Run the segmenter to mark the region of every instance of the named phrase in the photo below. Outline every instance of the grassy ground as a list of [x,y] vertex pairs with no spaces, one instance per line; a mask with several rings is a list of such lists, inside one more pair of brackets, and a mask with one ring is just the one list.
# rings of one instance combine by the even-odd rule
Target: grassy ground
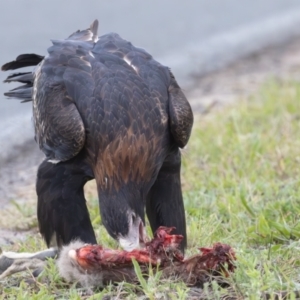
[[[124,283],[116,287],[110,286],[89,296],[84,296],[84,291],[63,283],[59,277],[54,262],[50,260],[48,269],[37,279],[32,278],[28,272],[0,282],[0,286],[3,290],[0,299],[101,299],[105,295],[112,295],[117,298],[136,299],[136,292],[143,290],[148,299],[192,299],[192,294],[196,295],[194,299],[217,299],[230,296],[234,299],[258,299],[265,294],[269,294],[269,299],[282,299],[282,295],[276,298],[275,292],[285,291],[288,299],[296,299],[295,291],[300,290],[300,225],[299,221],[300,209],[300,149],[300,85],[296,83],[279,83],[269,82],[262,87],[261,91],[246,101],[240,101],[232,106],[213,111],[206,115],[196,116],[194,130],[188,147],[183,153],[183,165],[182,176],[188,228],[188,255],[196,252],[199,246],[208,246],[218,241],[229,244],[237,251],[237,268],[235,273],[229,280],[230,287],[221,289],[216,283],[201,290],[191,291],[182,284],[168,281],[161,282],[158,276],[153,276],[139,288]],[[92,197],[89,203],[92,218],[99,241],[108,247],[116,247],[115,242],[110,239],[101,225],[97,205],[97,200]],[[33,234],[27,241],[6,248],[15,251],[36,251],[45,247],[38,235]],[[25,209],[26,220],[32,220],[31,216],[35,209]],[[19,287],[20,278],[25,278]],[[23,208],[19,208],[18,213],[22,212]]]

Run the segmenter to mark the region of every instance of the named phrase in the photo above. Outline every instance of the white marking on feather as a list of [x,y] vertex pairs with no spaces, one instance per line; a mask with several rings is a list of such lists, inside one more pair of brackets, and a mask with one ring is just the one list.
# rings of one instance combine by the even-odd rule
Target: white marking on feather
[[128,59],[128,57],[124,56],[123,59],[129,66],[133,68],[136,73],[138,73],[138,68],[134,65],[132,64],[131,60]]
[[45,127],[43,119],[40,123],[40,126],[39,127],[42,133],[43,135],[45,131]]
[[126,63],[130,66],[131,66],[131,62],[125,55],[124,58],[123,58]]
[[138,73],[138,68],[136,66],[132,65],[130,66],[136,71],[134,72]]
[[37,66],[35,70],[34,71],[34,75],[33,92],[33,97],[34,103],[37,99],[36,100],[37,91],[37,87],[38,81],[41,75],[41,69],[43,64],[44,64],[46,57],[37,65]]
[[[128,234],[124,236],[119,236],[118,240],[122,248],[127,251],[131,251],[135,249],[138,249],[140,245],[140,225],[142,222],[139,216],[137,218],[134,212],[129,212],[128,215],[128,221],[129,227]],[[133,223],[133,216],[135,220]]]
[[90,67],[91,67],[91,65],[89,61],[85,60],[85,57],[84,56],[80,56],[80,60],[86,65]]
[[38,83],[41,76],[41,69],[44,63],[46,58],[43,59],[37,66],[34,71],[33,78],[34,76],[33,89],[33,96],[32,94],[33,100],[33,117],[35,130],[37,139],[38,139],[40,135],[39,131],[44,132],[44,126],[42,122],[41,124],[41,119],[40,112],[38,108],[38,103],[39,99],[37,99],[38,89]]
[[89,55],[93,57],[94,59],[95,57],[91,51],[89,51]]
[[97,35],[95,37],[94,35],[93,41],[94,39],[94,43],[98,43],[97,42],[99,39]]
[[105,176],[105,188],[107,188],[108,180],[107,176],[106,178]]
[[57,164],[61,162],[62,161],[54,159],[50,159],[47,161],[53,164]]

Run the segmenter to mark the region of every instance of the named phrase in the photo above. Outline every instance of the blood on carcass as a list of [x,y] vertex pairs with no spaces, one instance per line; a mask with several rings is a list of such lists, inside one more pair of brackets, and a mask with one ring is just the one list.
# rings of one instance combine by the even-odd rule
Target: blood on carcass
[[185,259],[179,249],[179,246],[184,237],[180,235],[171,234],[175,228],[159,227],[152,240],[146,243],[144,249],[137,249],[129,252],[122,250],[107,249],[100,245],[86,245],[80,248],[69,251],[69,258],[73,260],[73,266],[81,274],[85,274],[90,277],[94,275],[102,279],[101,285],[119,281],[135,282],[137,281],[132,260],[135,259],[140,266],[143,273],[147,276],[150,267],[154,267],[153,270],[161,270],[163,278],[175,278],[183,281],[190,286],[200,286],[211,279],[213,275],[228,277],[235,269],[234,262],[236,259],[234,250],[228,245],[220,243],[216,243],[210,248],[205,247],[198,249],[202,252]]

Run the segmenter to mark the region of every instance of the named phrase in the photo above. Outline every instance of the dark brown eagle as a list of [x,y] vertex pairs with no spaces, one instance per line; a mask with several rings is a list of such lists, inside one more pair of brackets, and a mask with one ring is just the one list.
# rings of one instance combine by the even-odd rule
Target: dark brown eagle
[[2,66],[3,71],[36,65],[34,72],[13,74],[7,78],[5,82],[21,82],[23,85],[6,93],[7,97],[14,97],[33,102],[33,116],[36,142],[47,157],[38,169],[36,188],[38,199],[38,219],[40,231],[49,247],[54,245],[60,247],[78,239],[86,243],[96,244],[96,240],[87,208],[83,188],[87,181],[95,178],[97,185],[102,223],[110,235],[119,242],[124,249],[129,250],[136,248],[144,241],[145,211],[149,220],[153,233],[159,226],[176,227],[175,233],[184,235],[183,249],[186,245],[186,225],[180,178],[181,156],[179,149],[186,145],[190,136],[193,120],[191,107],[170,70],[156,61],[145,50],[135,47],[115,33],[97,36],[98,21],[96,19],[87,30],[77,31],[65,40],[54,40],[45,57],[34,54],[20,55],[17,59]]

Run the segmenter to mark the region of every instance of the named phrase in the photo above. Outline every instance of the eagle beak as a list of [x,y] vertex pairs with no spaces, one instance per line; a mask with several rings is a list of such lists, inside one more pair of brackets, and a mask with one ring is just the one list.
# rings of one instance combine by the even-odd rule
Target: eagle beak
[[125,236],[120,236],[119,238],[119,242],[122,248],[127,251],[131,251],[135,249],[143,248],[145,246],[146,238],[146,234],[144,225],[140,217],[136,217],[136,216],[133,212],[132,214],[129,218],[129,230],[127,235]]

